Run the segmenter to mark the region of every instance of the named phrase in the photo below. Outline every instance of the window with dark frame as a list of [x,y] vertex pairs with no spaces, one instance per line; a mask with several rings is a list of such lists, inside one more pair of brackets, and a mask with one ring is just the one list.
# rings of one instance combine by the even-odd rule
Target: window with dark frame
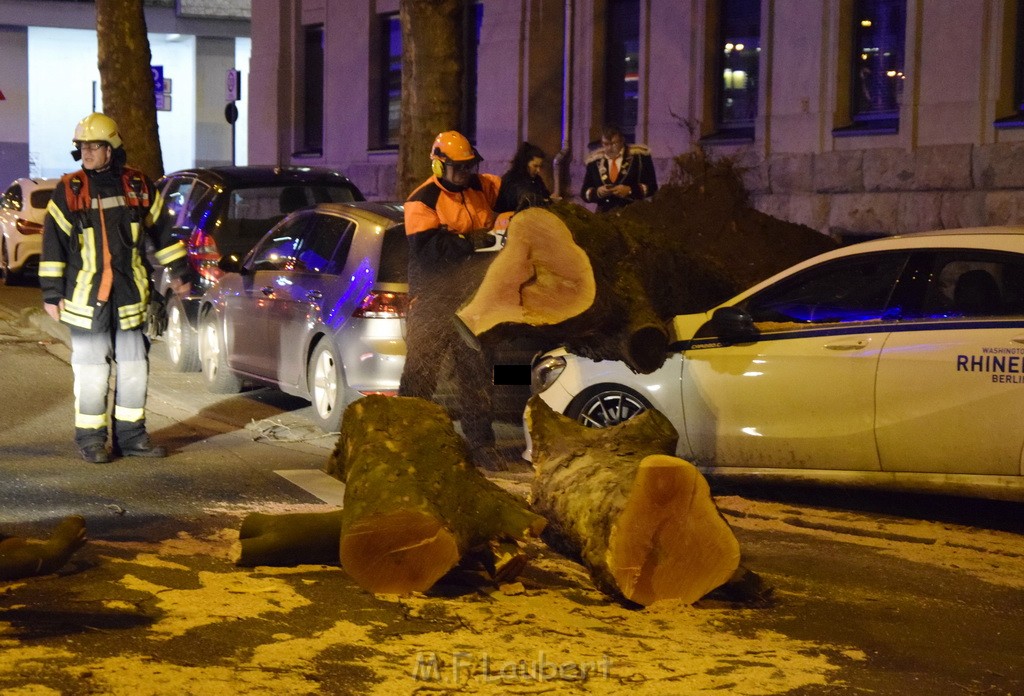
[[1024,0],[1016,0],[1016,21],[1014,79],[1014,104],[1017,111],[1018,118],[1024,116]]
[[400,17],[398,13],[380,16],[379,28],[380,32],[379,92],[378,127],[377,139],[379,147],[394,148],[399,146],[401,117],[402,44]]
[[635,138],[638,121],[639,91],[639,34],[640,12],[639,0],[608,0],[606,18],[604,124],[618,126],[628,142]]
[[483,6],[479,3],[468,3],[463,23],[463,52],[464,60],[462,112],[460,120],[461,131],[471,142],[475,141],[476,135],[478,60],[480,38],[483,15]]
[[720,0],[718,4],[718,40],[715,46],[716,54],[713,63],[716,67],[715,88],[715,137],[754,139],[755,121],[758,111],[759,63],[761,48],[760,25],[761,17],[760,8],[761,0]]
[[323,92],[324,74],[324,25],[312,25],[304,27],[303,46],[303,73],[301,82],[303,99],[302,125],[300,135],[300,154],[309,155],[321,155],[323,151],[324,96]]
[[994,124],[995,128],[1015,128],[1024,127],[1024,0],[1016,0],[1015,5],[1016,16],[1014,26],[1014,62],[1012,68],[1013,92],[1013,112],[995,120]]
[[904,52],[906,21],[906,0],[855,0],[852,33],[853,39],[851,69],[851,118],[853,130],[887,133],[897,133],[899,125],[899,112],[904,78]]

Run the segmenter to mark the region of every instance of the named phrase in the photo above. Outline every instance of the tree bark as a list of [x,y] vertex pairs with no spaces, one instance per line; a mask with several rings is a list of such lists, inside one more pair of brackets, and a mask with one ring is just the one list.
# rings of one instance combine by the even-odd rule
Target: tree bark
[[532,456],[536,474],[532,494],[534,510],[550,520],[546,536],[554,546],[579,558],[588,568],[597,588],[610,596],[645,605],[669,598],[691,603],[728,581],[739,568],[740,554],[738,542],[713,501],[707,482],[692,464],[671,455],[675,450],[677,434],[670,422],[656,410],[649,410],[620,425],[604,429],[588,429],[552,410],[537,396],[528,403],[527,422],[532,442]]
[[241,554],[235,565],[250,567],[262,565],[275,566],[291,566],[305,564],[336,564],[340,563],[339,546],[341,527],[341,510],[322,513],[298,513],[273,515],[253,512],[244,519],[240,530]]
[[471,465],[466,447],[443,408],[426,400],[408,397],[367,396],[350,405],[343,416],[341,434],[324,471],[346,483],[340,539],[340,560],[345,570],[364,588],[375,593],[404,593],[427,590],[469,552],[485,551],[493,575],[507,580],[509,567],[522,568],[522,553],[509,552],[508,542],[539,534],[547,522],[527,509],[524,502],[489,481]]
[[150,48],[142,0],[96,0],[98,58],[104,113],[116,121],[130,163],[155,181],[164,174],[157,122]]
[[13,580],[38,575],[46,575],[57,571],[67,563],[73,553],[86,542],[85,520],[81,516],[74,515],[64,518],[46,541],[16,537],[6,537],[0,534],[0,580]]
[[401,0],[399,5],[402,34],[402,76],[401,117],[397,191],[396,196],[402,200],[430,175],[430,148],[437,133],[458,128],[463,95],[462,85],[464,61],[461,33],[464,9],[464,0]]

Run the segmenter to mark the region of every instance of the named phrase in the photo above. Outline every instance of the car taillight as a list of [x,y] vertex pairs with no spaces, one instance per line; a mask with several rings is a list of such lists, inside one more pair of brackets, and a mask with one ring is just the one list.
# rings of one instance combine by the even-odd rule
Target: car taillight
[[212,283],[217,281],[224,273],[217,265],[221,255],[213,237],[197,229],[192,235],[188,244],[188,260],[191,267],[199,277]]
[[40,234],[43,229],[43,225],[27,220],[21,219],[17,219],[15,225],[18,232],[23,235]]
[[400,318],[405,317],[407,305],[407,293],[401,293],[378,291],[370,291],[363,299],[360,305],[353,313],[353,318]]

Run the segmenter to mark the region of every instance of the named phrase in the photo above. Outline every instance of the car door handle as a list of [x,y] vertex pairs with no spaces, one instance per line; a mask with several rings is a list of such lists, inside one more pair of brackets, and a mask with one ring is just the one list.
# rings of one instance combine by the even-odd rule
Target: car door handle
[[318,290],[311,290],[306,293],[306,298],[309,300],[314,302],[322,299],[323,293]]
[[262,294],[269,297],[274,295],[274,288],[271,286],[266,286],[261,289]]
[[846,350],[860,350],[868,346],[870,341],[866,339],[848,342],[839,342],[826,344],[824,347],[829,350],[843,351]]

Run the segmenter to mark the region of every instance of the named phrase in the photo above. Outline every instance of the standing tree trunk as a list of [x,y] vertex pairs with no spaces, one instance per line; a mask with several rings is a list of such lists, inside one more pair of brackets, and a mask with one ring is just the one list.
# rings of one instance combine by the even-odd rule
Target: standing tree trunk
[[397,197],[402,200],[428,176],[430,171],[429,158],[430,146],[438,133],[458,128],[462,99],[462,81],[464,61],[461,33],[464,11],[464,0],[400,0],[400,18],[402,30],[402,79],[401,118]]
[[116,121],[130,162],[154,180],[163,175],[163,165],[157,125],[153,75],[151,69],[151,54],[142,0],[96,0],[98,58],[104,113]]

